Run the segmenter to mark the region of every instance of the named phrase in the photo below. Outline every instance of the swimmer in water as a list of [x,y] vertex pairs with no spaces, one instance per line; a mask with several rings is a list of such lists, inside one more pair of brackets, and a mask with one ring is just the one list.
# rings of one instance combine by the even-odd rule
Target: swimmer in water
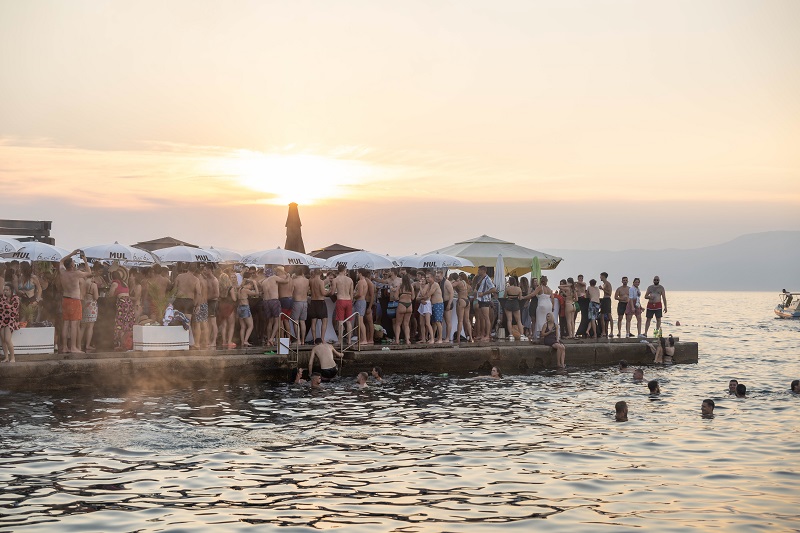
[[714,418],[713,412],[715,407],[714,401],[710,399],[706,399],[702,401],[701,409],[701,413],[703,418]]
[[628,421],[628,407],[626,401],[620,401],[615,404],[615,412],[616,410],[615,419],[616,422],[621,422]]

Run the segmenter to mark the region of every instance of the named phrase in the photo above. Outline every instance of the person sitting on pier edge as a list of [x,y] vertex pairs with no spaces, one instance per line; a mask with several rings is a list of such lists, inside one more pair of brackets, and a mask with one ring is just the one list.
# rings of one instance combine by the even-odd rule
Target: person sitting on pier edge
[[701,409],[701,413],[703,418],[713,418],[713,413],[715,406],[714,401],[710,399],[706,399],[702,401]]
[[657,380],[652,380],[648,382],[648,389],[649,387],[650,394],[655,395],[660,394],[660,389],[659,384]]
[[624,401],[618,401],[615,405],[615,421],[619,422],[628,421],[628,404]]
[[740,383],[736,387],[736,392],[735,394],[737,398],[745,398],[746,396],[746,387],[745,385]]
[[318,357],[320,364],[320,374],[323,379],[328,381],[337,376],[338,368],[334,359],[334,354],[342,358],[342,354],[336,350],[332,345],[322,341],[321,339],[316,339],[314,348],[312,350],[309,359],[309,373],[311,374],[313,369],[314,359]]
[[791,392],[798,394],[800,394],[800,380],[795,379],[791,383],[790,388]]

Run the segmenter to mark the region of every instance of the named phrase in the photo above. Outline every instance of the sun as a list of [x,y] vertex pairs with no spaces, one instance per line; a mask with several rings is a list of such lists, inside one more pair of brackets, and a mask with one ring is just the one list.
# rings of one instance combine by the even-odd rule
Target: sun
[[305,205],[323,202],[331,199],[352,196],[355,191],[354,187],[366,179],[369,171],[366,165],[360,162],[309,154],[269,154],[252,151],[240,150],[226,163],[227,170],[242,186],[259,193],[268,193],[270,197],[260,200],[268,204],[283,205],[293,202]]

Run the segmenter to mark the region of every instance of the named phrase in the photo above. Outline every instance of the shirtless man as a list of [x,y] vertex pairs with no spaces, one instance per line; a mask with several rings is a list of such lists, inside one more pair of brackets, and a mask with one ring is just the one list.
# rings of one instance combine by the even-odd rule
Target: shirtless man
[[179,263],[178,268],[180,272],[174,281],[175,292],[175,297],[173,305],[175,310],[179,311],[185,315],[191,321],[196,306],[200,303],[200,283],[197,277],[193,274],[196,269],[195,265],[188,265],[184,263]]
[[374,344],[374,332],[373,309],[375,298],[376,287],[371,278],[372,273],[368,270],[364,270],[367,283],[367,293],[366,298],[367,306],[364,318],[364,323],[366,331],[366,345]]
[[306,323],[308,316],[308,302],[310,285],[309,276],[309,271],[307,266],[303,266],[300,270],[299,274],[295,274],[293,278],[292,289],[292,298],[293,302],[291,315],[290,316],[299,323],[299,332],[295,332],[298,344],[304,344],[306,337]]
[[366,299],[368,291],[367,271],[359,268],[357,276],[358,280],[355,286],[354,294],[353,307],[354,312],[358,314],[358,335],[360,344],[367,344],[367,334],[365,322],[365,316],[367,307],[367,303]]
[[[601,307],[600,312],[600,329],[602,337],[613,336],[613,321],[611,305],[611,297],[613,290],[612,284],[608,281],[608,275],[605,271],[600,274],[600,287],[603,292],[600,302]],[[608,325],[611,326],[610,336],[608,330]]]
[[440,344],[443,342],[443,331],[442,329],[444,313],[444,300],[441,288],[436,278],[442,276],[429,271],[426,275],[426,279],[429,293],[428,294],[432,307],[432,312],[431,316],[433,328],[433,332],[435,339],[435,343]]
[[326,381],[333,379],[337,375],[338,369],[334,359],[334,354],[343,358],[343,354],[337,351],[331,344],[324,342],[320,339],[315,339],[315,346],[312,350],[309,359],[309,374],[312,373],[315,357],[319,359],[321,377]]
[[387,312],[392,319],[392,325],[393,333],[398,331],[398,326],[396,312],[398,305],[398,296],[402,282],[402,278],[398,274],[399,272],[397,268],[391,268],[388,278],[383,278],[389,287],[389,302],[387,306]]
[[[328,294],[325,288],[325,283],[320,270],[314,269],[310,281],[311,300],[309,302],[308,316],[311,318],[312,335],[314,339],[323,339],[324,341],[328,320],[328,313],[325,298]],[[319,321],[321,325],[321,330],[319,336],[317,333],[317,324]]]
[[[92,275],[84,254],[82,250],[76,250],[61,259],[59,264],[60,278],[63,293],[62,304],[62,311],[63,319],[61,341],[62,353],[83,353],[78,346],[79,340],[79,328],[82,317],[81,292],[80,281]],[[83,262],[83,270],[77,271],[72,257],[79,254]],[[70,340],[68,348],[67,343],[68,336]]]
[[196,269],[193,269],[193,273],[198,282],[199,292],[198,296],[195,300],[195,304],[192,321],[195,344],[193,348],[200,349],[206,349],[208,346],[208,323],[209,319],[208,296],[208,290],[207,285],[204,279],[204,272],[206,268],[204,264],[199,264]]
[[280,324],[281,304],[279,298],[279,286],[289,284],[289,277],[282,266],[279,266],[274,269],[274,274],[262,280],[260,284],[260,288],[262,297],[262,308],[266,323],[265,331],[266,345],[276,345],[276,340]]
[[242,283],[236,288],[237,302],[237,308],[236,312],[239,320],[239,326],[241,347],[244,348],[252,346],[249,339],[254,327],[249,299],[254,296],[258,296],[258,290],[255,283],[251,278],[250,272],[246,271],[243,275]]
[[575,336],[585,336],[589,323],[588,312],[589,314],[589,298],[587,298],[586,293],[587,286],[584,281],[584,277],[582,274],[577,276],[577,280],[575,283],[575,290],[581,314],[581,319]]
[[587,336],[594,338],[598,337],[597,320],[600,314],[600,289],[596,285],[596,280],[592,279],[590,281],[590,285],[587,289],[587,293],[589,298],[589,309],[587,315],[588,321]]
[[[339,265],[338,270],[338,274],[334,279],[332,283],[331,292],[336,295],[336,299],[334,319],[337,324],[338,335],[341,342],[347,341],[349,344],[352,334],[352,321],[348,319],[353,313],[353,300],[354,284],[351,278],[347,274],[347,268],[343,265]],[[347,337],[343,336],[343,328],[345,320],[347,324]]]
[[[290,317],[292,316],[293,300],[293,278],[291,275],[287,275],[287,283],[278,285],[278,295],[281,308],[281,313]],[[291,331],[288,319],[281,316],[280,319],[283,323],[283,327],[285,331],[289,332]],[[294,335],[298,335],[296,331]]]
[[454,290],[452,282],[448,279],[444,279],[444,275],[442,271],[437,271],[436,275],[436,279],[442,289],[442,296],[444,303],[444,323],[443,340],[449,343],[452,343],[451,327],[451,318],[454,301]]
[[[626,313],[629,297],[629,293],[630,287],[628,287],[628,279],[625,275],[622,279],[622,285],[615,290],[614,298],[617,302],[618,328],[618,336],[622,339],[622,320]],[[629,324],[630,320],[628,320],[628,337],[630,337]]]
[[487,266],[481,265],[478,270],[478,275],[473,281],[476,293],[476,300],[478,303],[478,307],[476,315],[476,329],[475,340],[489,341],[491,337],[491,333],[490,310],[492,294],[496,294],[497,290],[492,281],[487,274]]
[[667,304],[666,293],[664,287],[660,285],[660,280],[659,276],[654,276],[653,285],[649,286],[645,294],[645,299],[648,300],[646,315],[645,331],[644,334],[646,338],[652,317],[656,316],[656,329],[661,330],[662,304],[663,300],[663,313],[667,313]]
[[453,273],[451,279],[453,288],[457,295],[457,312],[456,343],[460,343],[461,339],[462,329],[466,339],[472,343],[472,335],[469,305],[469,285],[466,280],[466,277]]
[[205,282],[208,301],[208,312],[209,322],[208,326],[209,334],[209,348],[216,348],[216,342],[218,333],[217,314],[220,296],[220,288],[219,281],[213,271],[213,264],[209,263],[203,271],[203,282]]

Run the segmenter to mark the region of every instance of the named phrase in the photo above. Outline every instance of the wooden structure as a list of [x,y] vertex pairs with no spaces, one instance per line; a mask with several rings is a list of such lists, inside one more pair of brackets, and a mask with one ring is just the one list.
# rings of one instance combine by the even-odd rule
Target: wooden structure
[[36,241],[54,245],[56,240],[50,236],[52,221],[3,220],[0,220],[0,235],[11,236],[15,237],[18,241],[23,242]]
[[144,241],[132,245],[133,247],[145,250],[151,252],[165,248],[176,246],[186,246],[194,248],[198,248],[198,246],[168,236],[150,241]]

